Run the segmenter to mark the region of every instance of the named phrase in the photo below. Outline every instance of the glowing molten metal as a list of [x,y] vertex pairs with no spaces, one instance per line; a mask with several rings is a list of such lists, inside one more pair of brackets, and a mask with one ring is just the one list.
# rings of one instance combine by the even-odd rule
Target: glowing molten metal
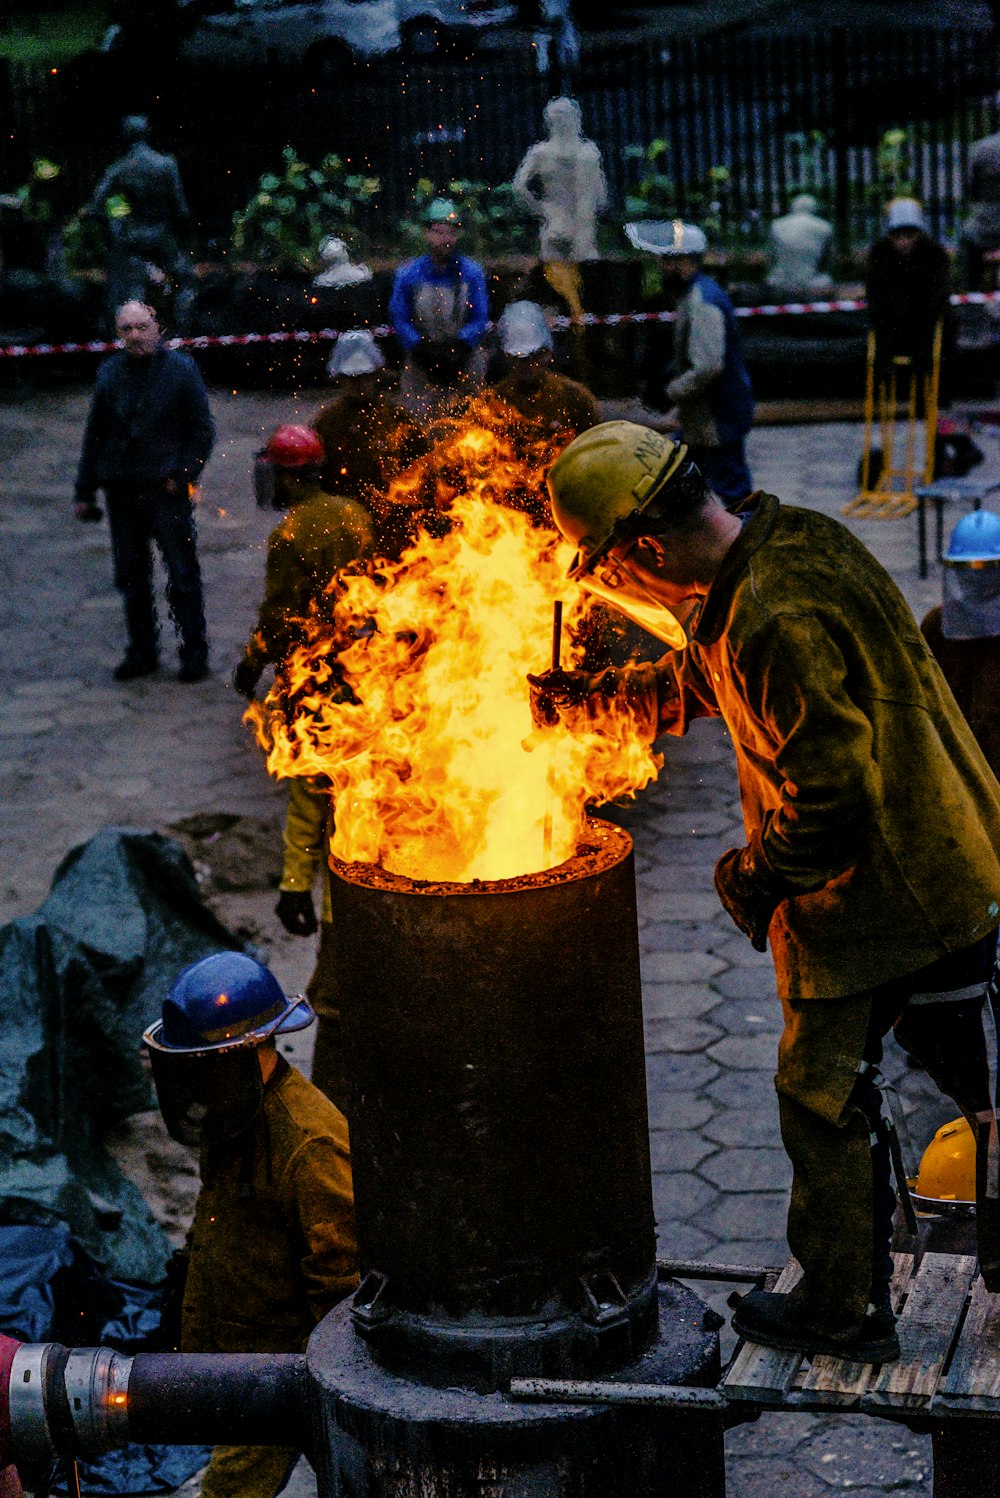
[[343,861],[378,864],[390,872],[427,881],[493,881],[553,867],[575,854],[585,804],[634,793],[656,776],[660,761],[639,738],[630,714],[606,715],[593,731],[576,737],[561,728],[533,733],[526,674],[546,669],[552,634],[553,603],[565,597],[569,634],[593,605],[565,577],[569,549],[520,510],[506,507],[540,491],[538,462],[516,460],[512,444],[484,426],[474,426],[449,439],[447,484],[437,468],[436,501],[450,527],[444,535],[419,534],[398,563],[381,562],[366,575],[340,575],[306,625],[307,640],[286,660],[266,701],[249,709],[271,775],[322,776],[329,785],[335,816],[330,850]]

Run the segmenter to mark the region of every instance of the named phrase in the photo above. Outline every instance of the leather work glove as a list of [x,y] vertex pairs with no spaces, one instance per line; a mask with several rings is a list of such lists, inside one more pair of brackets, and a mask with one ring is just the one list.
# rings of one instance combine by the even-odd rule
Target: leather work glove
[[766,951],[769,926],[774,913],[784,896],[754,869],[754,851],[751,846],[727,851],[717,863],[714,875],[715,886],[722,904],[738,928],[749,938],[754,949],[762,952]]
[[274,910],[288,934],[306,937],[315,934],[318,928],[311,891],[284,891],[279,892],[279,898]]
[[564,670],[559,668],[528,676],[532,719],[536,728],[552,728],[568,718],[579,718],[579,709],[584,708],[600,681],[600,676],[580,670]]
[[249,699],[253,699],[256,687],[262,672],[262,668],[258,667],[247,657],[243,657],[238,663],[233,673],[232,682],[233,688],[240,694]]

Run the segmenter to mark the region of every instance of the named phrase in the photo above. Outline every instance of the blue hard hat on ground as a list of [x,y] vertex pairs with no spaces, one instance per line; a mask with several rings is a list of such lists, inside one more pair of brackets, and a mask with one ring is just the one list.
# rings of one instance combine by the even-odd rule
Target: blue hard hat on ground
[[289,999],[268,967],[243,953],[227,950],[200,960],[182,971],[163,1004],[162,1019],[149,1027],[144,1036],[146,1044],[156,1050],[190,1053],[256,1046],[278,1034],[305,1028],[316,1016],[309,1002],[299,997]]
[[979,563],[1000,562],[1000,515],[984,510],[977,510],[962,518],[953,529],[944,561],[956,565]]

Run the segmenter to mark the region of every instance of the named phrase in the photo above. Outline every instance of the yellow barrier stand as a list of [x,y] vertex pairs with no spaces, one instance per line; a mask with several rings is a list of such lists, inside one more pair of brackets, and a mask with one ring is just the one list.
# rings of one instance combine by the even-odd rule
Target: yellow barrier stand
[[[876,337],[873,329],[868,338],[861,482],[858,494],[842,509],[845,514],[890,519],[910,514],[917,506],[916,488],[933,482],[943,324],[939,320],[933,334],[931,367],[921,378],[910,356],[894,356],[886,373],[876,380]],[[878,409],[881,469],[875,473],[876,449],[873,445],[876,404]],[[924,442],[918,443],[918,410],[921,379],[923,399]],[[897,438],[900,421],[906,421],[902,439],[902,461],[897,463]],[[900,411],[900,382],[905,380],[904,410]]]

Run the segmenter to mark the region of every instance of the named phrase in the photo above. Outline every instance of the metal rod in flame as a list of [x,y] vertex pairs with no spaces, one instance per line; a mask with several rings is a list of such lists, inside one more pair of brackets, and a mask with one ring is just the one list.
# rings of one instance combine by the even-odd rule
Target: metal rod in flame
[[[562,599],[556,599],[553,605],[553,624],[551,666],[554,671],[560,669],[563,604]],[[548,868],[551,855],[553,824],[552,799],[554,791],[550,769],[549,776],[550,803],[546,812],[543,827],[543,853],[546,867]]]

